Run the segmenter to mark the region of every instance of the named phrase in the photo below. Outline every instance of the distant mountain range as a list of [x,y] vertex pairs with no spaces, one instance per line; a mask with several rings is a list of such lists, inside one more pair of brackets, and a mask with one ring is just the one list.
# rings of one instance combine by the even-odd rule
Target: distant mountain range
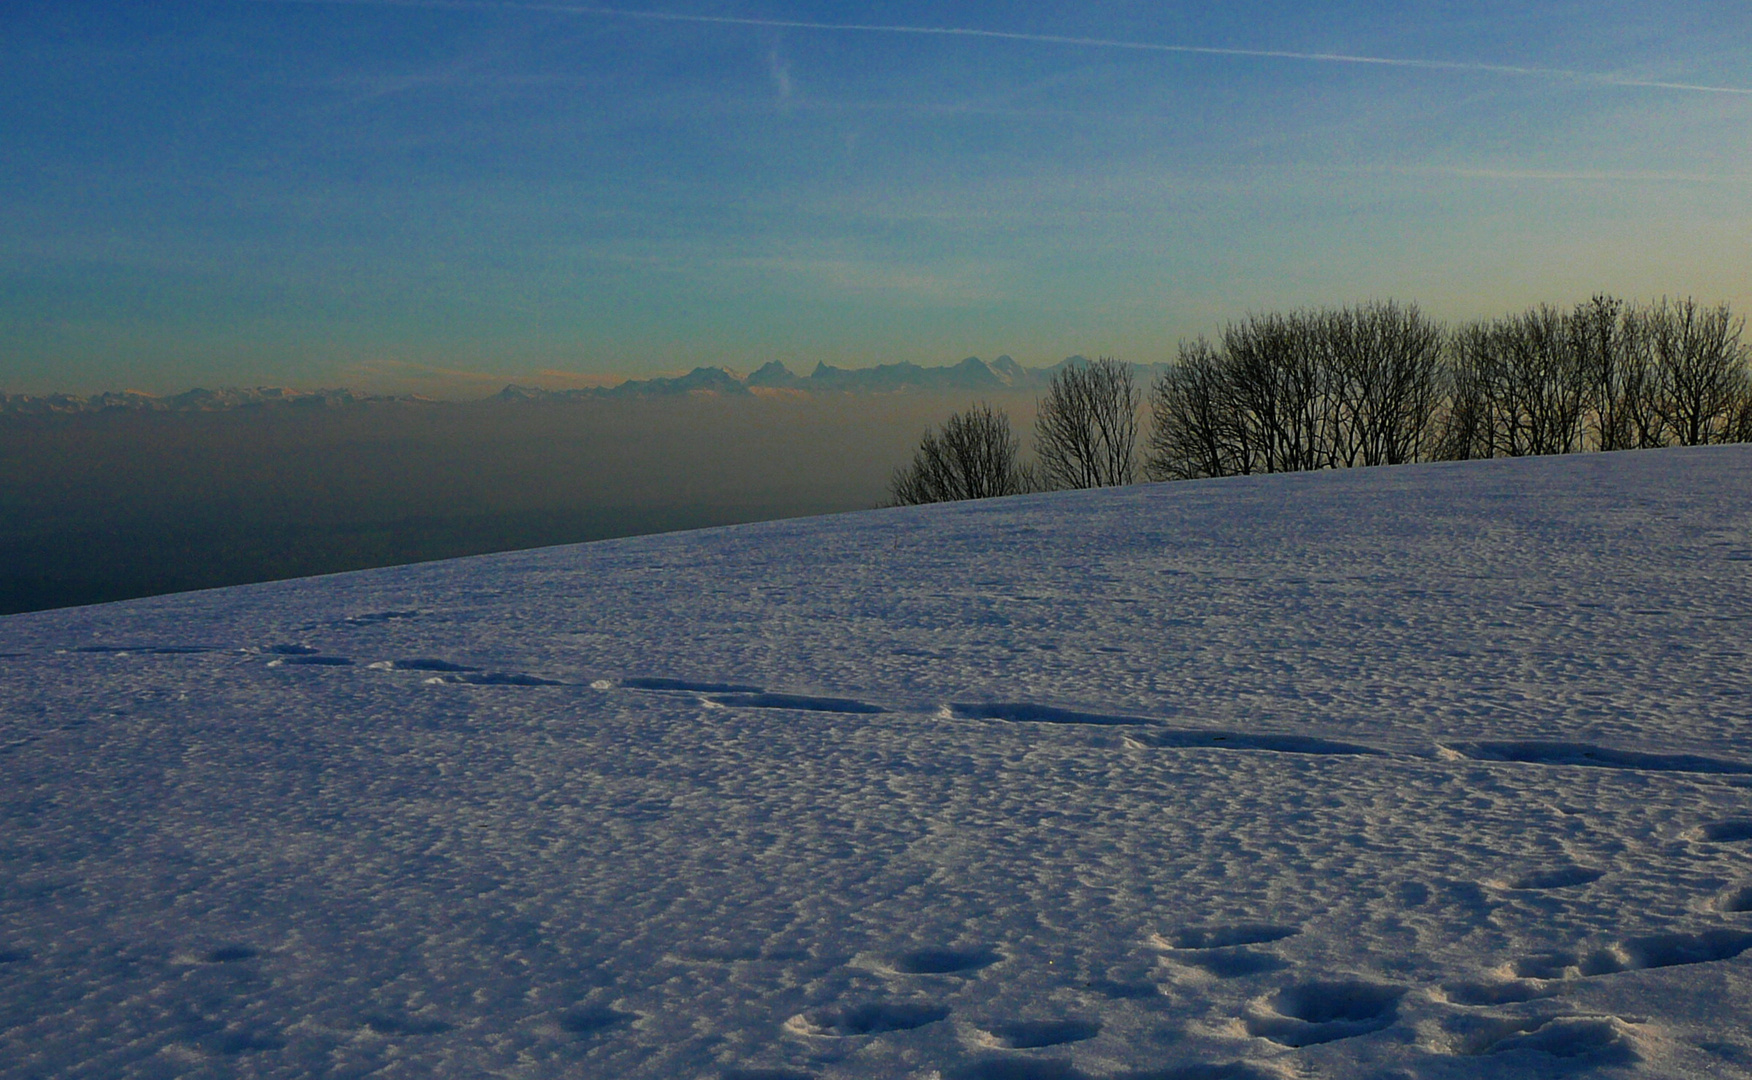
[[[853,369],[839,368],[820,362],[807,376],[799,376],[780,361],[772,361],[743,377],[721,367],[700,367],[683,376],[626,381],[616,386],[565,390],[548,390],[509,384],[496,396],[503,400],[554,400],[588,398],[655,398],[695,394],[730,396],[775,392],[834,393],[889,393],[907,391],[966,391],[1043,390],[1059,368],[1089,362],[1078,354],[1045,368],[1027,368],[1005,354],[989,362],[973,356],[951,365],[926,367],[908,362]],[[1159,365],[1131,365],[1146,384]]]
[[[912,391],[966,391],[1043,390],[1059,368],[1088,362],[1083,356],[1073,356],[1048,367],[1028,368],[1004,354],[989,362],[973,356],[954,364],[928,368],[908,362],[852,369],[820,363],[806,376],[797,375],[781,362],[773,360],[744,377],[721,367],[700,367],[683,376],[628,380],[614,386],[558,390],[507,384],[492,401],[546,401],[609,398],[664,398],[690,395],[743,396],[767,393],[890,393]],[[204,412],[246,408],[324,408],[386,402],[420,402],[428,399],[406,396],[364,394],[346,389],[296,390],[268,387],[248,388],[196,389],[164,398],[134,391],[108,392],[86,396],[67,394],[34,395],[0,393],[0,415],[44,415],[111,411],[166,412]],[[1159,365],[1133,365],[1145,385]]]
[[401,396],[363,394],[347,389],[326,389],[303,391],[274,387],[248,388],[194,389],[180,394],[162,397],[133,391],[107,392],[86,396],[60,393],[38,396],[0,392],[0,415],[38,415],[120,411],[151,412],[210,412],[244,408],[322,408],[391,401],[419,401],[424,399]]

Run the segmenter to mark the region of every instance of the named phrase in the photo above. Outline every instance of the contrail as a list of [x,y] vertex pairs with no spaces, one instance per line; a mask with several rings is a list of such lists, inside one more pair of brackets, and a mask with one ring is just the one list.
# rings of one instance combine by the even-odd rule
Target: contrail
[[483,0],[255,0],[270,3],[310,3],[349,6],[391,6],[470,10],[521,10],[661,22],[720,25],[827,32],[949,37],[1010,41],[1085,48],[1186,55],[1280,60],[1484,74],[1577,82],[1609,87],[1714,94],[1752,96],[1752,88],[1630,78],[1564,69],[1338,53],[1180,45],[1113,39],[971,28],[835,22],[692,14],[559,3],[525,2],[490,3]]

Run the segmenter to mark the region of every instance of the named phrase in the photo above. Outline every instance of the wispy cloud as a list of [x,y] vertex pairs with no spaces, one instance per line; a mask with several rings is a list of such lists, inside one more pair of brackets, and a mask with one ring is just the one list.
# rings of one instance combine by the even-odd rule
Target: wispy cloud
[[1638,78],[1566,69],[1451,60],[1376,56],[1359,54],[1189,45],[987,29],[786,19],[667,12],[599,6],[535,2],[491,2],[487,0],[255,0],[264,3],[308,3],[348,6],[378,6],[465,10],[545,12],[604,18],[826,32],[925,36],[1021,42],[1079,48],[1312,63],[1354,65],[1562,81],[1626,89],[1647,89],[1691,93],[1752,96],[1752,87],[1733,86]]
[[793,96],[793,85],[789,65],[779,54],[776,47],[769,52],[768,60],[770,76],[775,90],[781,99],[788,100]]

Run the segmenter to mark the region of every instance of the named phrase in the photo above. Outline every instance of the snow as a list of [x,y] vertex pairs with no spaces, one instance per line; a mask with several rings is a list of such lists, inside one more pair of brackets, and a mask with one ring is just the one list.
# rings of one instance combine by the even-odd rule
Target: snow
[[0,1076],[444,1076],[1036,1080],[1040,1078],[1752,1076],[1752,674],[1752,448],[1727,447],[1240,478],[891,510],[533,551],[5,618],[0,632]]

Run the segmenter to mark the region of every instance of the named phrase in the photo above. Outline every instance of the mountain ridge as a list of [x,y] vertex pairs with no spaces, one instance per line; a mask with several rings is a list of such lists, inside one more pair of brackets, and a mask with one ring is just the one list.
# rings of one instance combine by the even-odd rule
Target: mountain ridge
[[[593,398],[667,397],[697,393],[738,396],[770,391],[817,393],[893,393],[915,391],[966,391],[1045,390],[1055,373],[1066,366],[1089,363],[1088,358],[1077,353],[1047,367],[1030,368],[1003,354],[988,362],[972,355],[952,364],[928,367],[906,361],[863,368],[839,368],[820,360],[807,376],[797,374],[781,361],[770,361],[743,377],[724,367],[697,367],[683,376],[627,380],[615,386],[554,390],[509,383],[495,398],[502,400],[563,400]],[[1129,365],[1146,381],[1164,364],[1133,364]]]
[[[862,368],[840,368],[821,361],[806,375],[799,375],[781,361],[769,361],[745,376],[722,366],[700,366],[683,375],[624,380],[616,385],[556,390],[512,382],[482,401],[558,401],[591,399],[674,398],[689,396],[741,397],[765,393],[840,394],[1044,390],[1055,373],[1066,366],[1090,362],[1078,353],[1046,367],[1026,367],[1005,353],[988,362],[972,355],[952,364],[928,367],[907,361]],[[106,391],[89,395],[54,393],[43,395],[0,393],[0,417],[113,412],[212,412],[254,408],[337,408],[386,403],[427,404],[438,400],[416,395],[372,394],[341,387],[302,391],[280,386],[196,388],[173,395],[156,395],[134,390]],[[1165,364],[1129,364],[1145,383]]]

